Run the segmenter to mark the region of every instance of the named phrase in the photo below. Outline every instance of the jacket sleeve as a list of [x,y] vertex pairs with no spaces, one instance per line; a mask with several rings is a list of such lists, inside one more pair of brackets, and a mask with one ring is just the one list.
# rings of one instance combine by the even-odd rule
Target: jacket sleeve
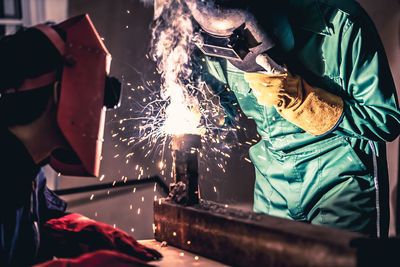
[[235,95],[229,88],[229,86],[223,73],[221,73],[216,69],[215,64],[222,64],[219,60],[210,58],[206,56],[202,56],[202,65],[201,78],[211,89],[215,95],[219,97],[219,101],[224,110],[225,116],[225,126],[233,126],[238,114],[237,109],[237,99]]
[[66,202],[60,198],[51,190],[47,187],[46,182],[46,178],[43,172],[44,171],[40,171],[37,178],[38,184],[38,203],[40,224],[42,225],[49,220],[52,219],[61,217],[67,214],[65,211],[67,206]]
[[392,141],[399,135],[400,127],[400,113],[399,111],[396,90],[384,50],[383,46],[377,33],[375,27],[370,19],[365,17],[361,20],[356,21],[350,25],[343,35],[341,43],[341,55],[339,55],[341,62],[340,72],[344,88],[347,92],[342,96],[344,103],[344,111],[342,119],[335,129],[333,133],[345,136],[384,142]]

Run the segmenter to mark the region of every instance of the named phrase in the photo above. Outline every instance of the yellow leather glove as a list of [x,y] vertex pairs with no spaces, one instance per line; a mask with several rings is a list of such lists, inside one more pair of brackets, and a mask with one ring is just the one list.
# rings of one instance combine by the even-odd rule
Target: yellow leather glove
[[343,112],[343,101],[340,97],[330,93],[320,88],[311,86],[299,76],[293,76],[289,73],[279,74],[253,73],[245,73],[245,79],[253,90],[256,97],[260,105],[271,106],[275,106],[278,112],[287,120],[313,135],[321,135],[330,131],[337,123],[341,117]]

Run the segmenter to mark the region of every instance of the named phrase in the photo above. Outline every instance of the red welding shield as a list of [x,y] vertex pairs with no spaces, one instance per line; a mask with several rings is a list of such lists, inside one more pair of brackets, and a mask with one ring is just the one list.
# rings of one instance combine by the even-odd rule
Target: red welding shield
[[50,165],[57,171],[65,175],[88,176],[98,176],[100,163],[106,108],[118,107],[121,90],[121,85],[117,79],[108,77],[111,60],[111,56],[107,50],[92,23],[88,15],[80,15],[53,26],[46,24],[38,25],[16,34],[5,40],[3,45],[10,55],[3,65],[9,64],[12,72],[5,80],[10,80],[1,93],[7,95],[54,85],[58,81],[58,88],[56,97],[58,106],[57,111],[57,123],[69,146],[60,148],[53,152],[50,158]]
[[49,164],[57,171],[65,175],[98,176],[101,156],[106,108],[118,107],[121,87],[119,82],[114,78],[108,78],[111,56],[101,40],[88,15],[82,15],[70,19],[56,26],[65,32],[66,38],[64,56],[65,63],[62,70],[62,74],[58,107],[57,120],[60,130],[73,150],[59,149],[53,152]]

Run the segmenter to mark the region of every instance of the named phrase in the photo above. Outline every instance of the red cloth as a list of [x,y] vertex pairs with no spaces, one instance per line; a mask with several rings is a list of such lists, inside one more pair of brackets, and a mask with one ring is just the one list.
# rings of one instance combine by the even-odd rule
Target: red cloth
[[146,266],[154,266],[148,264],[145,262],[132,257],[115,251],[105,250],[99,250],[94,252],[88,253],[74,259],[64,259],[64,258],[52,260],[35,266],[33,267],[111,267],[123,267]]
[[41,235],[46,241],[44,242],[49,255],[55,256],[61,258],[71,258],[76,257],[82,254],[102,249],[118,251],[145,261],[156,260],[163,256],[155,250],[146,247],[140,244],[132,237],[126,233],[118,229],[106,224],[92,220],[80,214],[74,213],[55,219],[51,219],[45,223],[41,230]]

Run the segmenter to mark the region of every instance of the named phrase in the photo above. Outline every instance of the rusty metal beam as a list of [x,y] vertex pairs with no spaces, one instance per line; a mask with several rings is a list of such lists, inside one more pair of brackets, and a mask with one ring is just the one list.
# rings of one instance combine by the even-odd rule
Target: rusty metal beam
[[266,215],[232,209],[215,203],[203,201],[198,205],[186,207],[164,199],[154,203],[155,238],[159,241],[165,241],[169,244],[234,266],[288,266],[292,267],[301,266],[359,266],[360,250],[350,244],[355,240],[364,240],[364,235],[283,219]]
[[194,205],[199,203],[198,176],[198,151],[201,147],[201,136],[194,134],[184,134],[182,135],[175,135],[172,140],[174,179],[174,184],[170,184],[170,192],[169,197],[177,203],[187,205]]

